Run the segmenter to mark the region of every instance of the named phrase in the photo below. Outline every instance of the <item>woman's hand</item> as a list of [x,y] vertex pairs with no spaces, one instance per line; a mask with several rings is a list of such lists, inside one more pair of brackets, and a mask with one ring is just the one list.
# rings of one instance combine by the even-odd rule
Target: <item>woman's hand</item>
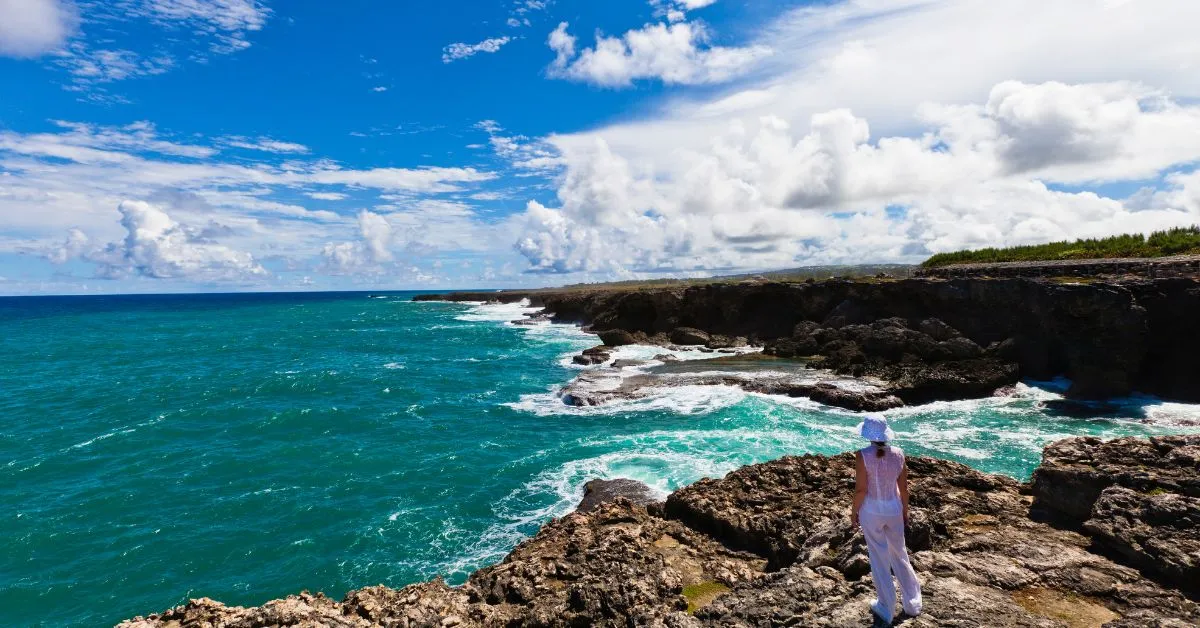
[[904,524],[906,526],[908,526],[910,521],[910,512],[909,507],[906,503],[903,507],[902,515]]
[[855,528],[859,528],[860,526],[859,516],[857,511],[852,510],[851,517],[852,524]]

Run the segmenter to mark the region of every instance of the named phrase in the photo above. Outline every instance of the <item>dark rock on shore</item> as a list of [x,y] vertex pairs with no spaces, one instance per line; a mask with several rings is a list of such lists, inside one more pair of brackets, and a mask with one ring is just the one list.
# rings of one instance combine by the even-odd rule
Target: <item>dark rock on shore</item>
[[[667,376],[651,373],[622,377],[617,371],[624,361],[615,361],[611,368],[585,371],[560,390],[559,396],[568,406],[593,406],[644,398],[664,388],[684,386],[730,386],[754,393],[795,397],[805,397],[824,404],[856,411],[880,411],[904,405],[903,401],[888,390],[877,386],[865,385],[861,381],[833,376],[830,381],[817,381],[811,378],[767,373],[681,373]],[[719,361],[714,360],[711,368],[720,369]],[[627,365],[638,366],[642,364],[636,362]]]
[[739,336],[735,337],[731,337],[717,334],[711,336],[705,346],[710,349],[723,350],[746,347],[749,343],[747,338]]
[[530,326],[543,324],[551,322],[552,318],[549,314],[539,313],[524,318],[511,321],[511,324],[521,326]]
[[649,364],[649,362],[644,360],[628,359],[619,359],[612,362],[612,367],[617,369],[639,367]]
[[843,308],[842,313],[835,316],[837,326],[820,325],[811,321],[804,321],[793,327],[793,336],[768,342],[763,352],[781,357],[816,356],[820,358],[815,364],[842,374],[876,377],[890,383],[890,391],[909,405],[939,400],[952,400],[990,396],[998,389],[1015,384],[1018,378],[1018,367],[1016,363],[992,356],[986,356],[979,346],[939,319],[931,318],[919,321],[917,330],[911,329],[905,319],[895,317],[877,320],[869,325],[845,322],[862,319],[859,314],[850,315],[849,308]]
[[581,354],[572,358],[573,363],[583,365],[593,365],[606,363],[612,358],[611,351],[612,347],[606,345],[602,345],[583,350]]
[[638,342],[638,338],[630,332],[622,329],[611,329],[597,332],[604,345],[615,347],[635,344]]
[[[640,506],[620,495],[546,524],[537,535],[517,546],[500,564],[478,570],[461,587],[449,587],[439,580],[395,589],[372,587],[351,592],[339,603],[320,595],[301,594],[253,608],[228,607],[206,599],[121,625],[125,628],[180,626],[258,627],[284,625],[534,627],[613,626],[871,626],[867,605],[875,596],[860,533],[850,525],[848,513],[853,487],[853,455],[791,457],[740,469],[719,480],[706,479],[672,494],[664,506]],[[1144,550],[1109,557],[1096,553],[1088,537],[1031,519],[1029,488],[1008,478],[980,473],[955,462],[909,457],[913,513],[907,536],[913,564],[923,585],[925,613],[896,624],[916,628],[939,626],[1042,627],[1082,626],[1182,628],[1200,623],[1200,608],[1179,591],[1191,569],[1186,552],[1151,554]],[[1179,494],[1146,495],[1110,482],[1094,513],[1111,524],[1096,533],[1130,545],[1171,550],[1168,540],[1194,541],[1193,498]],[[1124,439],[1104,445],[1109,458],[1092,466],[1094,474],[1139,473],[1152,477],[1158,469],[1119,469],[1114,461],[1142,459],[1143,441]],[[1153,557],[1165,571],[1158,584],[1121,562],[1123,557],[1139,560]],[[1167,455],[1192,443],[1160,441],[1155,447]],[[1060,451],[1077,450],[1079,438],[1055,444]],[[1167,475],[1160,484],[1179,485]],[[1042,484],[1061,476],[1041,476]]]
[[658,499],[652,490],[646,484],[631,479],[620,478],[611,480],[591,480],[584,485],[584,495],[575,512],[585,513],[595,510],[601,505],[615,500],[619,497],[627,500],[632,504],[645,506],[650,504],[657,503]]
[[966,360],[938,362],[930,365],[915,365],[901,364],[881,367],[869,373],[889,382],[891,391],[907,404],[912,405],[941,400],[954,400],[992,396],[997,390],[1014,384],[1018,381],[1016,364],[987,359]]
[[777,379],[741,381],[734,383],[746,391],[770,395],[781,395],[796,398],[804,397],[823,404],[859,412],[877,412],[903,406],[903,401],[888,390],[878,389],[852,389],[839,386],[831,382],[804,383]]
[[711,337],[708,333],[698,329],[687,327],[678,327],[670,333],[670,341],[675,344],[682,345],[705,345],[709,343]]

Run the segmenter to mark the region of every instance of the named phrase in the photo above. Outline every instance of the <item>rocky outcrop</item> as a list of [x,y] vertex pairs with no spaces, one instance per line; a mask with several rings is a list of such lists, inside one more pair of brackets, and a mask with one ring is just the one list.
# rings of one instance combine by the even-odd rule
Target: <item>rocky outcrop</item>
[[586,349],[579,355],[572,358],[573,363],[583,365],[593,365],[606,363],[612,358],[611,351],[614,347],[605,345],[602,345]]
[[585,513],[596,509],[603,504],[614,501],[618,498],[623,498],[636,505],[646,505],[657,503],[658,499],[652,490],[646,484],[631,479],[620,478],[609,480],[596,479],[588,482],[584,485],[584,495],[575,512]]
[[529,315],[524,318],[511,321],[511,324],[519,326],[533,326],[548,323],[552,321],[551,315],[543,313],[539,313],[537,314]]
[[1174,583],[1194,596],[1200,593],[1200,498],[1164,492],[1146,494],[1113,485],[1102,492],[1083,528],[1097,546],[1128,564],[1166,583]]
[[620,329],[609,329],[603,331],[597,332],[604,345],[615,347],[634,344],[638,342],[638,337],[626,330]]
[[[436,581],[399,588],[373,587],[351,592],[340,603],[319,595],[301,594],[253,608],[227,607],[207,599],[122,624],[127,627],[324,625],[337,626],[661,626],[871,626],[867,605],[874,593],[861,534],[850,525],[848,507],[853,490],[852,455],[791,457],[740,469],[719,480],[706,479],[672,494],[664,505],[639,506],[619,494],[547,524],[536,536],[520,544],[502,563],[477,571],[459,588]],[[1145,550],[1111,556],[1099,554],[1087,536],[1030,518],[1031,487],[947,461],[910,457],[912,519],[907,535],[913,563],[924,586],[925,613],[916,618],[902,618],[897,625],[913,627],[952,626],[1037,627],[1090,626],[1117,628],[1195,626],[1200,620],[1200,607],[1179,590],[1194,567],[1184,552],[1158,554],[1174,576],[1149,579],[1123,562],[1147,559]],[[1123,522],[1093,531],[1128,544],[1170,550],[1170,540],[1194,540],[1193,498],[1177,493],[1142,494],[1112,482],[1096,504],[1093,519]],[[1142,442],[1125,439],[1102,445],[1111,456],[1092,465],[1094,474],[1155,471],[1119,469],[1113,461],[1142,459]],[[1165,454],[1194,445],[1195,438],[1181,441],[1158,440],[1153,446]],[[1079,448],[1071,441],[1054,446],[1061,452]],[[617,485],[592,485],[595,494]],[[1059,476],[1041,475],[1043,485]],[[1162,486],[1180,485],[1164,476]]]
[[[792,336],[767,342],[761,355],[771,358],[803,358],[798,362],[775,360],[780,371],[810,370],[797,376],[750,370],[727,374],[660,377],[651,374],[620,382],[603,373],[585,373],[564,388],[559,396],[570,405],[587,406],[642,397],[654,388],[688,385],[722,385],[739,387],[750,392],[810,398],[816,402],[857,411],[880,411],[903,405],[989,396],[1017,382],[1018,366],[1004,357],[1006,351],[999,347],[987,352],[938,319],[925,319],[918,324],[923,331],[910,329],[904,319],[889,318],[867,325],[855,323],[831,327],[805,321],[795,325]],[[745,342],[744,338],[711,335],[689,328],[675,328],[669,341],[723,347]],[[593,348],[572,359],[576,364],[591,365],[607,362],[609,355]],[[706,371],[722,372],[727,363],[721,359],[703,361]],[[641,363],[618,360],[612,367],[645,365]],[[605,342],[621,342],[609,332],[600,333]],[[843,385],[849,377],[864,380],[853,387]],[[596,382],[612,379],[612,386],[596,386]]]
[[671,331],[670,336],[671,342],[680,345],[705,345],[710,342],[710,335],[702,330],[689,327],[678,327]]
[[1093,508],[1103,491],[1110,486],[1119,486],[1143,493],[1166,492],[1200,498],[1200,435],[1157,436],[1148,439],[1128,438],[1106,441],[1092,437],[1071,438],[1054,443],[1044,448],[1042,464],[1035,470],[1032,479],[1032,489],[1039,506],[1057,518],[1073,525],[1079,525],[1091,516]]
[[1043,463],[1034,473],[1031,486],[1039,507],[1053,518],[1090,536],[1097,549],[1167,584],[1178,587],[1194,595],[1200,592],[1200,435],[1179,435],[1144,439],[1128,438],[1106,441],[1094,438],[1074,438],[1051,444],[1043,451]]
[[840,374],[871,376],[890,383],[889,390],[907,404],[988,396],[1000,388],[1015,384],[1018,378],[1018,365],[1004,357],[998,348],[986,356],[979,346],[939,319],[931,318],[920,321],[915,329],[910,329],[908,321],[899,317],[876,320],[871,325],[847,322],[863,318],[844,302],[827,318],[824,326],[805,320],[795,326],[791,337],[778,339],[767,343],[764,352],[782,357],[804,356],[815,357],[814,365],[831,369]]
[[[1017,365],[1018,378],[1047,379],[1063,374],[1073,382],[1069,396],[1090,399],[1126,395],[1133,390],[1175,399],[1200,401],[1200,359],[1200,334],[1195,333],[1195,321],[1200,319],[1200,281],[1188,278],[1096,281],[1075,284],[1052,280],[969,278],[965,279],[837,280],[808,283],[720,283],[682,288],[623,290],[583,289],[431,296],[427,298],[480,300],[525,298],[554,312],[556,322],[587,324],[598,330],[617,329],[654,336],[687,326],[711,335],[742,336],[755,343],[794,338],[797,324],[806,323],[835,328],[895,318],[904,319],[908,328],[942,343],[958,337],[926,321],[936,319],[984,351],[986,356]],[[813,355],[822,347],[799,344],[792,355]]]

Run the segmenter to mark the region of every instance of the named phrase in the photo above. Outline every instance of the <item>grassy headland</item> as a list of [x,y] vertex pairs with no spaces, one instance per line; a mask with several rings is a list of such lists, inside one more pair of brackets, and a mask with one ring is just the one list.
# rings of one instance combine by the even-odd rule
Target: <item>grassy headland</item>
[[928,268],[960,264],[1085,259],[1148,258],[1188,254],[1200,254],[1200,225],[1155,232],[1148,237],[1141,234],[1121,235],[1098,239],[1086,239],[1004,248],[991,248],[935,254],[921,265]]
[[808,279],[821,280],[836,278],[849,279],[873,278],[883,275],[893,278],[907,278],[913,276],[916,267],[904,264],[864,264],[862,265],[844,265],[814,266],[772,271],[693,278],[676,278],[642,279],[597,283],[571,284],[550,289],[556,292],[579,290],[634,290],[648,288],[670,288],[721,283],[757,282],[765,281],[776,282],[802,282]]

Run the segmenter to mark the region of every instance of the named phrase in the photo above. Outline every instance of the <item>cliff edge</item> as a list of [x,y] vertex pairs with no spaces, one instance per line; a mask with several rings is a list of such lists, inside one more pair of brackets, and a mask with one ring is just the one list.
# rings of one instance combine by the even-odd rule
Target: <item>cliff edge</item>
[[1020,379],[1046,380],[1063,375],[1073,382],[1067,396],[1083,399],[1103,399],[1138,392],[1185,401],[1200,401],[1200,336],[1194,327],[1200,319],[1200,281],[1192,278],[1069,281],[1023,278],[1000,279],[970,278],[962,279],[871,279],[792,283],[756,282],[718,283],[682,288],[562,289],[422,295],[417,300],[514,301],[525,299],[545,308],[555,322],[580,324],[599,334],[603,343],[677,341],[677,330],[695,330],[727,342],[740,337],[776,355],[818,357],[840,373],[877,376],[895,384],[897,394],[909,402],[987,395],[996,387]]

